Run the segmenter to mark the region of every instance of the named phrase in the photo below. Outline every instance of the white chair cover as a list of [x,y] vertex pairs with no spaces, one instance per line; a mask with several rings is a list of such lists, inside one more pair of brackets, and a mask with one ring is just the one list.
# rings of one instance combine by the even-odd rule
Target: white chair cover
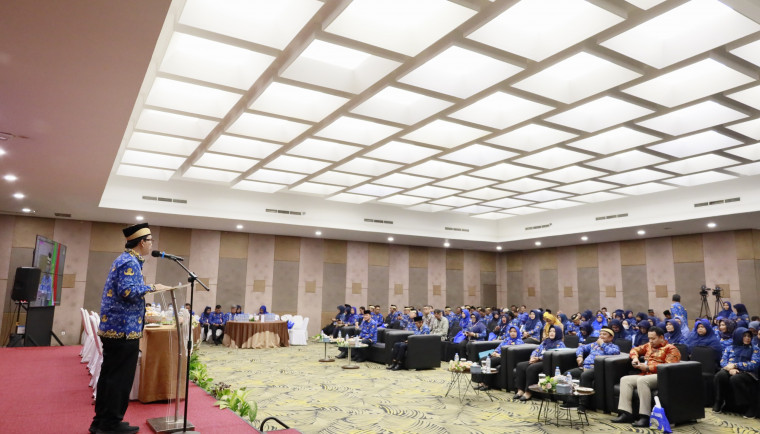
[[309,318],[305,317],[302,322],[294,324],[293,328],[288,330],[289,336],[289,341],[290,345],[307,345],[307,336],[308,332],[307,330]]
[[[93,398],[96,398],[97,387],[97,383],[99,378],[100,370],[102,362],[102,344],[99,337],[95,334],[95,343],[97,351],[96,357],[93,361],[92,378],[90,382],[90,387],[93,387]],[[92,325],[95,325],[99,318],[97,315],[91,315],[89,318]],[[97,328],[93,326],[93,330],[97,330]]]
[[80,353],[81,359],[81,363],[89,363],[92,359],[93,355],[96,350],[94,346],[93,334],[90,323],[88,314],[86,310],[80,307],[80,314],[82,318],[83,330],[82,340],[83,347]]

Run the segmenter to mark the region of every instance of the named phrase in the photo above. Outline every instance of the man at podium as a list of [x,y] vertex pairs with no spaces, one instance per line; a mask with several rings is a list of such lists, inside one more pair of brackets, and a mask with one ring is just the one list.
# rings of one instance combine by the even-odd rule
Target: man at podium
[[171,287],[158,284],[148,285],[144,283],[142,272],[144,257],[150,253],[152,245],[152,236],[148,223],[143,223],[123,229],[123,233],[126,239],[125,250],[112,264],[103,290],[100,312],[101,316],[98,334],[101,338],[103,350],[103,358],[97,389],[94,418],[89,429],[90,433],[136,433],[139,428],[122,421],[128,405],[130,392],[134,378],[139,350],[139,340],[142,335],[145,310],[144,296],[148,293],[166,290]]

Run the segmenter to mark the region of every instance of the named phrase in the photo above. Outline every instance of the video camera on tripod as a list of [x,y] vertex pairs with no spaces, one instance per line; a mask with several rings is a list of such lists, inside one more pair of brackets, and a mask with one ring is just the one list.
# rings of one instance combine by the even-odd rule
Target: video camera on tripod
[[709,305],[707,299],[710,292],[716,297],[714,310],[716,313],[720,311],[722,305],[721,294],[722,288],[716,285],[715,288],[709,288],[704,283],[701,287],[699,292],[702,300],[699,316],[699,318],[710,317],[710,312]]

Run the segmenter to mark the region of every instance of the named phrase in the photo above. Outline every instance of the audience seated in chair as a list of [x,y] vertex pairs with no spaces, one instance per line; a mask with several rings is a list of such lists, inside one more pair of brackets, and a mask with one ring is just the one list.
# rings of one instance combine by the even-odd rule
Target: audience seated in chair
[[544,351],[556,348],[565,348],[562,338],[562,330],[559,326],[555,326],[549,332],[548,336],[533,352],[529,360],[525,362],[518,363],[516,370],[516,382],[517,392],[513,398],[522,401],[528,401],[531,397],[531,393],[527,389],[528,386],[537,383],[539,374],[543,369],[543,365]]
[[[405,364],[408,345],[408,339],[405,341],[395,342],[393,349],[391,365],[386,368],[387,369],[395,371],[406,367]],[[422,315],[419,315],[414,318],[414,329],[413,331],[414,335],[430,335],[430,329],[424,324]]]
[[721,368],[714,378],[716,395],[713,413],[720,413],[727,407],[736,411],[743,412],[745,418],[752,418],[756,417],[757,395],[757,372],[760,365],[760,348],[752,343],[752,334],[747,328],[739,327],[733,332],[733,344],[724,351],[720,364]]
[[[594,363],[597,356],[604,355],[617,355],[621,353],[619,347],[612,342],[614,334],[613,330],[605,327],[601,329],[600,336],[596,342],[579,346],[576,351],[576,360],[578,367],[572,369],[568,371],[574,379],[580,379],[580,387],[588,387],[593,388],[595,379],[594,368]],[[588,406],[587,398],[577,403],[582,412]],[[564,404],[567,407],[575,405],[575,401],[570,401]]]
[[[630,352],[633,367],[639,370],[642,374],[625,376],[620,379],[620,393],[618,405],[619,416],[611,421],[618,423],[633,423],[633,427],[649,427],[649,416],[651,412],[652,390],[657,388],[657,375],[658,365],[665,363],[678,363],[682,358],[679,350],[665,340],[664,330],[658,327],[651,327],[648,332],[649,342],[639,347],[633,348]],[[633,388],[637,389],[639,400],[639,419],[634,421],[632,406]],[[644,362],[639,361],[639,356],[644,356]]]

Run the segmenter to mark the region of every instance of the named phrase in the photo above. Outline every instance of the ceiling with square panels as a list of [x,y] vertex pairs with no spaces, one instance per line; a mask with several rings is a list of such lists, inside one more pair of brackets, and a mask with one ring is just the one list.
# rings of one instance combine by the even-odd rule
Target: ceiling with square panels
[[[629,213],[629,221],[605,222],[599,229],[672,221],[703,215],[760,210],[754,191],[760,169],[760,7],[749,0],[524,0],[520,1],[372,0],[337,1],[297,0],[189,0],[172,3],[102,198],[102,207],[140,206],[156,212],[378,232],[499,242],[534,237],[524,227],[551,221],[547,234],[582,232],[611,212]],[[699,210],[692,204],[725,197],[746,193],[732,208]],[[141,201],[142,196],[163,195],[188,200],[188,209]],[[303,212],[306,218],[285,220],[271,209]],[[372,225],[365,220],[393,221],[394,227]],[[451,226],[471,229],[457,233],[444,229]]]

